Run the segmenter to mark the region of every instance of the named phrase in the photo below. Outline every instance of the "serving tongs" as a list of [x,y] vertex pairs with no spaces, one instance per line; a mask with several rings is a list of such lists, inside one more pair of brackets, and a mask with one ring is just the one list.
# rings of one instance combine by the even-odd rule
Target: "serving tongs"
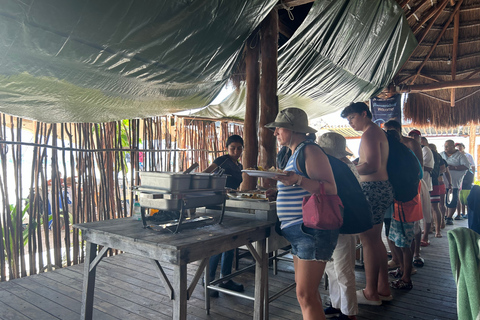
[[199,167],[199,164],[195,162],[196,163],[194,163],[188,168],[183,172],[183,174],[187,174],[191,173],[194,170]]
[[225,171],[225,169],[219,166],[215,168],[211,173],[211,175],[218,176],[222,176]]

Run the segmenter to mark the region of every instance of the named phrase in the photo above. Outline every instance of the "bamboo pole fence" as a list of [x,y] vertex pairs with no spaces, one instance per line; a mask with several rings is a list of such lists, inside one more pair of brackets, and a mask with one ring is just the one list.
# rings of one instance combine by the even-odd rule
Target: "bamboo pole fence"
[[[84,262],[85,250],[80,231],[72,227],[72,224],[129,217],[133,211],[133,187],[139,183],[139,171],[181,172],[197,161],[201,172],[214,160],[226,152],[225,143],[228,136],[234,134],[243,135],[243,124],[237,121],[201,119],[169,115],[145,119],[125,120],[107,123],[70,123],[54,124],[35,122],[26,131],[23,119],[0,114],[0,281],[5,281]],[[119,252],[113,250],[110,255]]]

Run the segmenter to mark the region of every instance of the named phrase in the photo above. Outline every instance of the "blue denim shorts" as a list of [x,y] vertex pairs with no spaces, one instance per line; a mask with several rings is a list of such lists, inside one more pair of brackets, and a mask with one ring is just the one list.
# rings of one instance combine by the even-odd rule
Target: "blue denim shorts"
[[339,230],[320,230],[306,227],[301,223],[282,229],[283,236],[291,243],[292,248],[291,253],[300,259],[305,260],[310,260],[327,261],[331,260],[332,255],[337,243],[339,232]]

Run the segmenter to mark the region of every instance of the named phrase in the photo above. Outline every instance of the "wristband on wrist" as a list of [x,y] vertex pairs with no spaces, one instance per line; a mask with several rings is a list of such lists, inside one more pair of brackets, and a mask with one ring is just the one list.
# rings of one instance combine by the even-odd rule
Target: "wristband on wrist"
[[299,175],[298,175],[299,177],[297,181],[293,184],[294,187],[301,186],[301,184],[303,176]]

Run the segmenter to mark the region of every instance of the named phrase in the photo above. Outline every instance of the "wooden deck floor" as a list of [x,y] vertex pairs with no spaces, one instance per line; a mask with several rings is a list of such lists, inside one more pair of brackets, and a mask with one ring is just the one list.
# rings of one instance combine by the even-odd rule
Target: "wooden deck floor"
[[[165,294],[164,289],[148,261],[130,254],[124,254],[104,259],[97,268],[94,319],[170,319],[172,312],[171,302]],[[393,291],[394,300],[379,307],[360,306],[358,319],[402,319],[456,319],[456,288],[451,272],[446,231],[455,227],[462,226],[466,227],[467,221],[455,221],[455,226],[447,226],[443,233],[443,238],[431,238],[431,245],[421,250],[426,264],[413,276],[414,288],[408,292]],[[12,320],[17,319],[78,319],[80,316],[83,264],[20,279],[0,283],[0,319]],[[211,313],[207,316],[204,307],[204,294],[201,286],[197,286],[188,304],[188,319],[248,319],[252,317],[253,302],[220,293],[220,298],[212,299]],[[270,304],[270,319],[301,319],[301,312],[293,289]],[[280,262],[280,271],[278,275],[269,274],[269,289],[271,296],[294,281],[292,262]],[[244,284],[247,292],[253,295],[254,271],[239,275],[235,280]],[[363,288],[365,279],[363,270],[357,270],[357,288]],[[328,302],[328,292],[321,288],[323,302]],[[193,278],[194,268],[189,266],[189,278]],[[247,264],[249,259],[242,259],[241,264]],[[166,272],[171,272],[167,265]]]

